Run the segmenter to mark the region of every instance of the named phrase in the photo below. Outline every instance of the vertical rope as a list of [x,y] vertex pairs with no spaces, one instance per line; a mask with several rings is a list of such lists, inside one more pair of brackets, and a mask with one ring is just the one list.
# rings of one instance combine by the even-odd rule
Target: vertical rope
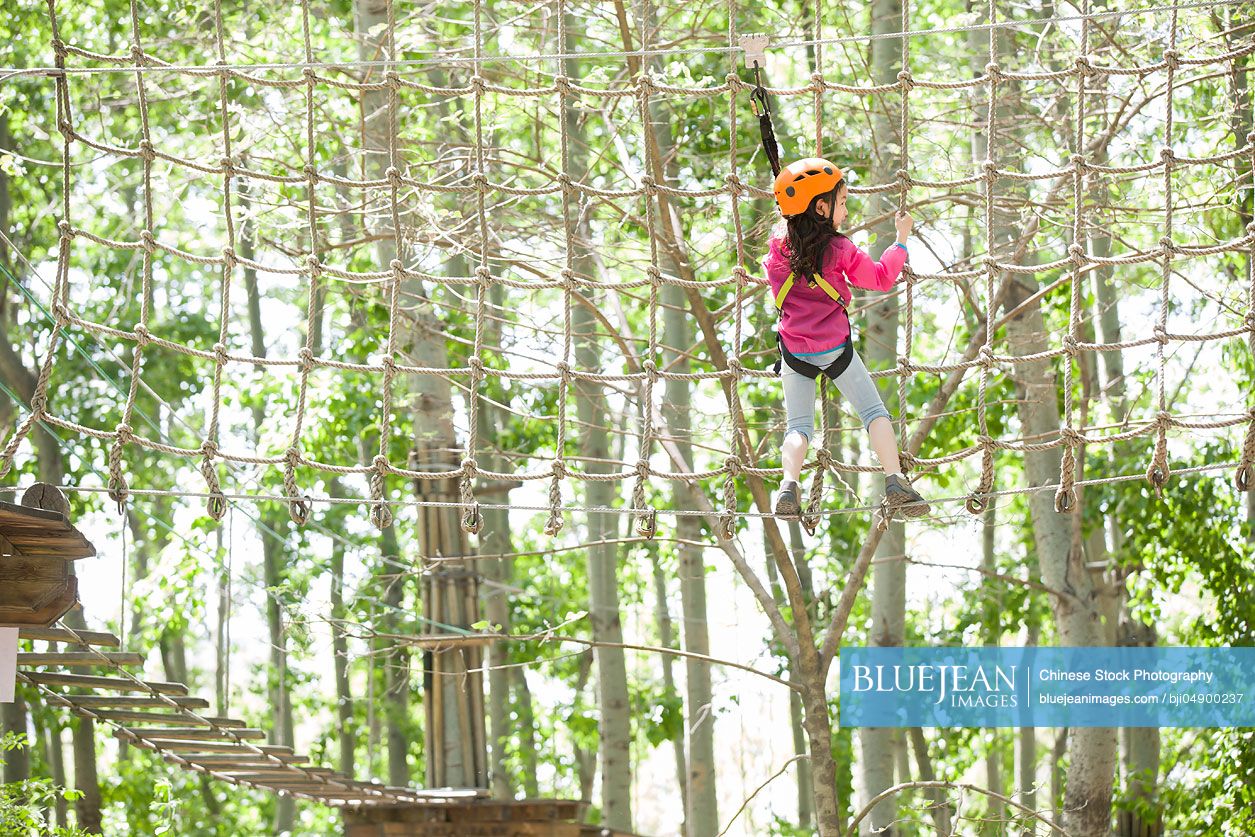
[[[291,440],[284,458],[284,484],[291,520],[302,526],[308,521],[311,511],[311,501],[302,495],[296,481],[295,468],[301,463],[300,442],[307,403],[309,375],[314,366],[313,344],[319,280],[322,268],[319,255],[316,189],[319,179],[315,164],[314,115],[314,95],[316,76],[311,66],[304,69],[306,140],[306,163],[304,167],[307,196],[307,220],[310,252],[306,259],[306,270],[310,279],[307,306],[305,340],[299,353],[299,385],[297,408]],[[305,63],[311,64],[313,60],[308,0],[302,0],[301,8]]]
[[226,361],[231,282],[236,264],[236,233],[232,204],[232,186],[234,170],[227,89],[230,75],[226,68],[225,42],[221,0],[214,0],[215,26],[215,43],[218,67],[219,97],[223,144],[223,209],[227,243],[222,252],[223,262],[221,276],[219,332],[218,339],[214,346],[214,369],[212,387],[212,404],[209,425],[201,447],[202,458],[201,471],[207,485],[207,511],[212,519],[220,521],[226,511],[226,500],[222,493],[214,460],[218,453],[222,373]]
[[988,506],[988,495],[993,490],[995,442],[989,434],[987,414],[987,393],[990,374],[995,365],[993,349],[994,281],[996,270],[994,231],[994,187],[998,173],[994,157],[996,141],[996,111],[997,89],[1001,73],[998,60],[995,0],[988,0],[988,42],[989,60],[985,68],[986,80],[989,86],[985,124],[986,134],[986,158],[982,166],[984,202],[986,254],[983,261],[985,280],[985,339],[979,351],[980,375],[977,409],[979,432],[979,442],[982,448],[981,469],[978,488],[966,501],[965,508],[973,515],[982,514]]
[[[575,246],[571,208],[572,196],[575,188],[570,175],[570,143],[567,122],[571,80],[567,77],[565,58],[558,58],[555,82],[559,96],[560,160],[561,171],[559,175],[564,235],[564,267],[560,274],[563,291],[563,346],[561,359],[556,365],[559,374],[557,416],[558,421],[549,493],[549,515],[544,530],[549,536],[556,536],[563,526],[561,483],[566,474],[565,451],[567,428],[567,414],[568,392],[571,380],[572,332],[572,292],[578,287],[574,263]],[[557,0],[557,35],[559,56],[566,53],[565,1]]]
[[488,186],[484,149],[483,102],[486,81],[480,74],[483,49],[482,2],[476,2],[474,8],[474,39],[475,73],[471,80],[474,97],[475,149],[475,167],[474,180],[480,243],[479,264],[476,270],[476,311],[472,352],[468,360],[469,371],[468,394],[468,418],[469,424],[460,483],[460,501],[463,507],[459,525],[465,533],[478,533],[484,524],[473,494],[473,479],[477,471],[475,452],[477,445],[479,409],[479,385],[484,376],[482,359],[483,327],[488,289],[493,277],[488,264],[489,230],[486,208],[486,193]]
[[[1246,259],[1248,290],[1248,307],[1244,320],[1248,330],[1247,342],[1251,354],[1255,357],[1255,130],[1251,130],[1245,138],[1251,157],[1248,173],[1248,184],[1251,218],[1244,231],[1251,240],[1251,247]],[[1235,487],[1240,491],[1255,491],[1255,404],[1248,411],[1247,428],[1238,466],[1234,475]],[[1241,108],[1244,100],[1248,110],[1255,104],[1247,91],[1237,87],[1237,59],[1232,59],[1230,66],[1231,76],[1236,94],[1237,107]],[[1236,187],[1240,219],[1242,207],[1241,183]]]
[[1081,360],[1078,343],[1081,337],[1082,277],[1087,259],[1084,238],[1084,198],[1086,162],[1084,151],[1084,124],[1086,117],[1086,86],[1091,70],[1088,52],[1089,0],[1084,0],[1081,9],[1082,17],[1079,54],[1076,60],[1077,81],[1072,161],[1073,203],[1072,240],[1068,250],[1071,260],[1069,330],[1063,341],[1067,352],[1064,362],[1064,404],[1065,426],[1060,432],[1064,444],[1060,467],[1060,482],[1053,499],[1057,513],[1073,512],[1077,505],[1077,493],[1074,485],[1078,460],[1083,464],[1083,426],[1079,433],[1074,426],[1074,371],[1080,371]]
[[[642,420],[632,504],[636,512],[636,532],[643,537],[652,538],[656,532],[656,512],[647,506],[646,487],[650,472],[649,460],[654,442],[653,407],[654,390],[658,377],[657,313],[659,288],[662,281],[660,259],[655,232],[657,221],[657,180],[651,176],[645,182],[646,225],[650,233],[650,263],[647,269],[649,281],[648,312],[648,354],[642,361],[643,374],[642,395]],[[638,106],[640,114],[646,174],[654,172],[665,181],[663,162],[653,158],[650,137],[651,114],[650,102],[652,59],[643,55],[641,64],[642,72],[638,85]],[[649,18],[648,9],[644,7],[640,23],[641,39],[640,49],[645,53],[649,48],[651,36],[647,22]]]
[[52,295],[53,325],[46,354],[39,370],[30,403],[31,411],[15,429],[0,456],[0,477],[6,476],[11,469],[17,449],[37,423],[47,415],[47,390],[54,361],[64,328],[68,323],[68,284],[69,262],[73,232],[70,222],[71,167],[72,145],[74,137],[68,87],[68,76],[65,72],[66,47],[60,36],[54,0],[47,0],[54,54],[54,64],[59,71],[54,80],[57,128],[62,137],[62,194],[61,217],[57,224],[59,233],[56,277]]
[[141,45],[139,8],[136,0],[130,0],[130,10],[132,43],[130,51],[136,69],[137,97],[142,138],[139,147],[142,164],[142,198],[144,206],[144,227],[140,234],[142,249],[142,284],[139,322],[133,332],[135,346],[133,351],[129,387],[121,421],[116,428],[109,456],[109,495],[116,502],[119,514],[124,514],[129,493],[122,462],[124,448],[133,438],[132,421],[142,366],[143,351],[150,338],[148,326],[152,291],[153,256],[156,251],[152,189],[152,164],[156,157],[151,137],[146,86],[142,69],[148,63]]
[[823,94],[827,91],[823,73],[822,14],[823,8],[821,0],[814,0],[814,16],[813,20],[815,68],[811,78],[814,95],[815,149],[815,156],[823,157]]
[[[915,276],[911,265],[905,262],[902,271],[905,288],[905,300],[906,306],[902,353],[897,360],[898,429],[901,465],[905,471],[910,471],[913,458],[906,449],[907,397],[907,383],[912,373],[911,359],[913,344]],[[904,33],[901,38],[901,68],[897,76],[900,93],[899,133],[902,167],[895,173],[899,184],[898,195],[898,212],[906,211],[910,190],[909,95],[914,83],[910,70],[910,38]],[[901,32],[906,33],[910,31],[910,0],[902,0]]]
[[1165,208],[1165,230],[1160,242],[1162,253],[1162,272],[1160,310],[1154,333],[1156,340],[1156,384],[1157,392],[1156,439],[1152,461],[1145,476],[1159,496],[1171,475],[1167,450],[1167,430],[1173,420],[1167,408],[1166,369],[1167,320],[1170,303],[1170,283],[1172,257],[1176,248],[1172,238],[1173,230],[1174,198],[1172,177],[1174,154],[1172,147],[1176,74],[1180,58],[1177,52],[1178,9],[1172,8],[1168,50],[1164,50],[1163,59],[1167,69],[1165,132],[1165,145],[1160,152],[1164,170]]

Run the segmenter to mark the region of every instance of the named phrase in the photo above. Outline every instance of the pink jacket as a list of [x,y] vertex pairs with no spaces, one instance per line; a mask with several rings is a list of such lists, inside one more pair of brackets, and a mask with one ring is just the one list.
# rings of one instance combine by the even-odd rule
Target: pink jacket
[[[796,276],[795,281],[783,304],[778,329],[782,341],[789,352],[798,355],[822,353],[837,348],[849,339],[850,331],[848,321],[837,304],[818,286],[813,288]],[[850,285],[870,290],[887,291],[892,287],[900,274],[908,255],[905,246],[894,244],[884,251],[879,262],[873,261],[869,255],[843,235],[837,235],[831,240],[823,262],[822,275],[840,294],[848,304],[852,296]],[[763,263],[774,299],[791,272],[787,255],[787,244],[784,238],[774,237],[769,240],[769,252]]]

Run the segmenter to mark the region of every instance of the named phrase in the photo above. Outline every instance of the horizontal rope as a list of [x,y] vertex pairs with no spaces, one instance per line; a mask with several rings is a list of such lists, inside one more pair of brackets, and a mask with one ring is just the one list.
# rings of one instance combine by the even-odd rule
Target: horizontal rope
[[[204,75],[217,75],[224,69],[239,71],[303,70],[310,69],[385,69],[395,67],[437,67],[522,62],[557,62],[572,59],[623,58],[664,58],[683,55],[724,55],[745,52],[740,46],[676,47],[658,49],[539,53],[479,56],[448,53],[427,58],[388,60],[359,60],[344,62],[288,62],[189,64],[171,64],[85,68],[65,68],[67,74],[85,74],[173,72]],[[1200,0],[1193,2],[1077,14],[922,29],[784,41],[768,46],[769,51],[828,45],[834,45],[936,35],[1036,27],[1056,23],[1114,20],[1137,15],[1241,5],[1247,0]],[[0,82],[12,76],[53,75],[63,72],[57,67],[42,66],[28,68],[8,67],[0,68]],[[132,55],[113,55],[73,49],[80,56],[121,65],[135,61]]]

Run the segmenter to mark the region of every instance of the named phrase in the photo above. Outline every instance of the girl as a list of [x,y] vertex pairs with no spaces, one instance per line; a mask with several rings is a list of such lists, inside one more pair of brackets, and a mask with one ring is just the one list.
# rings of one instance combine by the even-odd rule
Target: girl
[[815,377],[826,373],[856,409],[868,433],[873,450],[886,476],[886,504],[911,518],[926,515],[930,507],[903,476],[890,417],[863,362],[852,346],[852,329],[847,309],[851,296],[850,286],[882,291],[892,288],[907,258],[906,240],[914,224],[910,215],[900,211],[895,218],[897,241],[876,262],[838,231],[846,216],[847,185],[840,170],[828,160],[808,157],[783,168],[775,180],[774,193],[785,223],[773,233],[764,265],[780,317],[778,336],[782,357],[780,368],[788,423],[782,448],[783,480],[775,508],[777,517],[798,518],[803,504],[798,480],[814,427]]

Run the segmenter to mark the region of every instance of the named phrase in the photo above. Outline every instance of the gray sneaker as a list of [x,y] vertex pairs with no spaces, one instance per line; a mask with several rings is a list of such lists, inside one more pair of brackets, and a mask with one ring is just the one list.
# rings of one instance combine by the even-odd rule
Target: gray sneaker
[[801,490],[797,482],[788,481],[783,483],[777,497],[775,508],[775,515],[780,518],[787,519],[796,519],[800,517],[801,509]]
[[885,501],[891,511],[900,510],[904,517],[917,518],[927,515],[930,511],[930,507],[926,500],[919,494],[903,476],[894,474],[886,477]]

